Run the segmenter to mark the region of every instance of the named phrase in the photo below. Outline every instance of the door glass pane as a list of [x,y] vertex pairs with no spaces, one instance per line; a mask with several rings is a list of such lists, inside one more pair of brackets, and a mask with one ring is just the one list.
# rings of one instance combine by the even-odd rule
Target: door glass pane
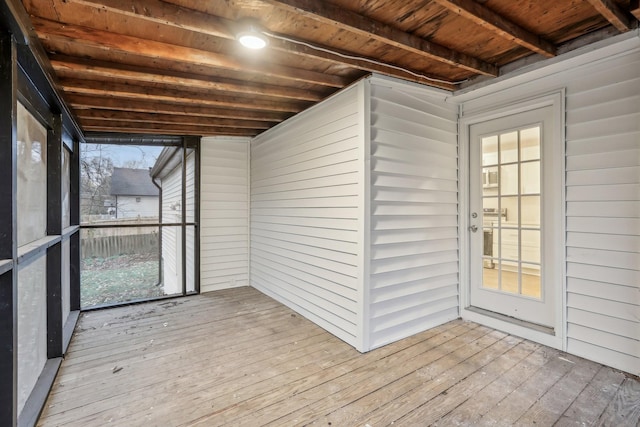
[[500,135],[500,164],[513,163],[518,161],[518,132],[511,132]]
[[499,281],[499,259],[485,259],[483,263],[483,287],[490,289],[500,290]]
[[521,218],[521,224],[528,227],[535,226],[540,227],[540,213],[541,211],[540,196],[525,196],[521,198],[521,205],[522,209]]
[[502,227],[501,231],[500,248],[500,258],[504,260],[505,259],[512,260],[517,262],[518,258],[519,242],[519,234],[517,229],[507,228]]
[[522,163],[521,166],[521,194],[540,194],[540,164],[539,160],[534,162]]
[[497,135],[493,136],[482,138],[482,162],[483,166],[494,165],[498,164],[498,139]]
[[534,160],[540,159],[540,128],[541,127],[538,126],[520,131],[521,161]]
[[518,195],[518,164],[511,164],[513,165],[500,166],[500,193],[504,195]]
[[518,226],[519,210],[519,198],[516,196],[509,196],[507,197],[501,197],[501,206],[503,215],[502,220],[503,224],[509,226]]
[[542,296],[541,292],[540,267],[539,265],[531,264],[522,264],[522,293],[523,295],[535,298],[541,298]]
[[522,243],[521,252],[521,260],[524,262],[540,263],[540,230],[521,230],[521,239]]
[[517,263],[509,262],[505,261],[501,263],[500,278],[501,286],[500,290],[504,292],[515,294],[519,294],[519,281],[518,268]]
[[[540,161],[540,130],[539,126],[482,138],[483,162],[482,174],[483,240],[483,288],[541,299],[540,265],[541,261],[540,199],[541,184]],[[497,172],[497,180],[493,181],[489,177],[491,172]]]

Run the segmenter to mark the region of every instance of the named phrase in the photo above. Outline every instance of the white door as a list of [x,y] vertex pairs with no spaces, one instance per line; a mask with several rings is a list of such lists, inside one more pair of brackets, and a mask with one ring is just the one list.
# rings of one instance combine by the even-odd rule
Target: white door
[[553,139],[552,124],[552,106],[537,109],[471,125],[470,130],[470,199],[469,204],[470,280],[470,302],[471,306],[523,321],[552,328],[555,320],[555,287],[562,285],[555,277],[557,248],[553,248],[553,234],[558,232],[557,216],[553,211],[555,203],[547,203],[558,191],[558,177],[554,166],[562,159],[554,159]]

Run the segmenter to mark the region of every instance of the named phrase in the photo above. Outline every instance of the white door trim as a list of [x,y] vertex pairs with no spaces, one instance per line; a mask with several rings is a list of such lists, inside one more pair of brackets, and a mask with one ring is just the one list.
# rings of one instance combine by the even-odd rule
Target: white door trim
[[[481,112],[468,116],[464,116],[464,103],[460,107],[459,134],[459,199],[460,207],[459,222],[460,266],[460,314],[463,319],[472,321],[558,349],[566,350],[566,226],[565,203],[565,89],[561,89],[534,98],[523,99],[500,105],[487,105]],[[546,106],[553,107],[553,136],[555,141],[559,141],[559,145],[552,155],[559,156],[560,165],[559,188],[555,188],[552,197],[558,201],[558,212],[553,213],[558,225],[558,231],[553,245],[559,248],[557,277],[560,284],[555,290],[555,315],[554,334],[535,328],[528,327],[520,322],[513,322],[497,316],[491,316],[470,308],[470,246],[468,237],[469,215],[469,129],[471,125],[489,120]]]

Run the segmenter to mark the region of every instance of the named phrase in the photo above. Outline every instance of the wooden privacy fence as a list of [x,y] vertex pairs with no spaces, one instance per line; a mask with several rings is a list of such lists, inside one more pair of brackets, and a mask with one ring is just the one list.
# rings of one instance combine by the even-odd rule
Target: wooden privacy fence
[[158,233],[148,233],[150,234],[118,235],[99,237],[94,237],[81,239],[81,258],[99,257],[104,258],[114,256],[132,254],[139,254],[158,253],[159,248],[158,243]]

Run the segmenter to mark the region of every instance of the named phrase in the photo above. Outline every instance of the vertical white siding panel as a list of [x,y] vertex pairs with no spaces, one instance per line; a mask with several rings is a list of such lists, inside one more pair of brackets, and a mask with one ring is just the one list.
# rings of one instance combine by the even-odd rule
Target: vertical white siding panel
[[249,257],[248,240],[249,231],[248,222],[249,196],[248,167],[248,156],[249,142],[248,138],[206,137],[201,139],[200,230],[200,280],[201,292],[248,285],[248,261]]
[[292,308],[351,345],[362,350],[360,332],[363,289],[361,281],[362,261],[359,247],[361,216],[363,124],[359,112],[362,106],[358,96],[361,82],[254,139],[251,144],[251,285]]
[[[567,85],[567,229],[570,235],[567,241],[567,270],[568,332],[567,351],[635,373],[640,374],[640,214],[640,102],[640,53],[636,51],[575,74]],[[618,302],[616,297],[626,293],[633,298]],[[609,244],[619,238],[625,238],[626,244]],[[597,280],[597,298],[593,297],[595,283],[590,280]],[[587,152],[583,147],[591,147]]]
[[372,349],[443,323],[458,317],[457,165],[457,114],[455,106],[445,104],[446,93],[391,81],[372,79],[371,95],[371,191],[370,342]]

